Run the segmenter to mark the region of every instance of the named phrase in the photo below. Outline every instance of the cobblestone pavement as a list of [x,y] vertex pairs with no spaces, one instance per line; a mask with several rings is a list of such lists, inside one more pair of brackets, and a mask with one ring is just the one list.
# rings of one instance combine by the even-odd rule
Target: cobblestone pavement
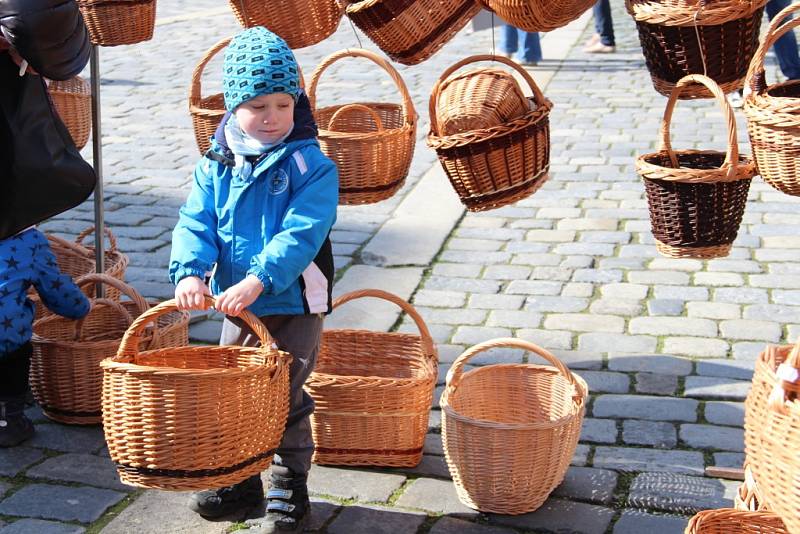
[[[439,345],[441,370],[422,464],[411,470],[312,468],[310,487],[315,496],[313,529],[330,533],[506,534],[540,532],[578,532],[588,534],[681,533],[693,511],[730,505],[738,483],[703,476],[706,466],[741,466],[743,405],[755,357],[765,344],[797,339],[800,329],[800,267],[800,242],[795,235],[800,218],[796,201],[755,179],[740,234],[729,258],[709,261],[664,259],[657,255],[648,226],[646,199],[633,165],[635,154],[654,149],[665,100],[652,89],[632,23],[620,5],[614,7],[619,53],[595,58],[579,51],[589,28],[561,62],[545,93],[556,103],[551,118],[553,147],[551,180],[538,193],[514,206],[461,218],[431,265],[380,267],[359,252],[395,214],[403,198],[435,163],[434,153],[419,143],[407,185],[396,198],[370,207],[342,207],[333,235],[342,286],[364,287],[376,269],[388,274],[392,290],[405,287]],[[195,62],[211,44],[237,30],[233,16],[212,0],[161,2],[155,40],[135,46],[102,50],[106,220],[132,261],[126,278],[148,297],[167,298],[172,294],[165,272],[176,211],[186,196],[197,155],[187,109],[187,87]],[[591,396],[580,442],[565,480],[541,510],[520,516],[482,515],[459,504],[442,454],[438,401],[449,365],[462,350],[477,342],[510,334],[549,348],[589,383]],[[97,427],[81,428],[48,423],[34,407],[38,435],[24,446],[0,451],[0,533],[219,533],[258,524],[259,511],[207,523],[185,509],[186,494],[133,489],[119,484]],[[427,94],[440,71],[467,53],[480,53],[491,47],[491,32],[463,32],[441,52],[419,67],[399,67],[412,93],[420,118],[418,140],[427,132]],[[722,147],[725,137],[720,113],[711,101],[680,103],[673,122],[674,146]],[[322,81],[320,101],[398,99],[392,86],[363,65],[332,70]],[[358,44],[345,20],[333,38],[298,54],[307,77],[321,58],[336,49]],[[42,226],[72,236],[93,220],[90,202]],[[533,356],[514,350],[496,350],[472,363],[536,361]],[[214,342],[220,322],[213,317],[192,326],[193,340]],[[413,324],[390,317],[386,325],[413,331]],[[406,235],[411,250],[418,236]],[[216,92],[213,78],[204,94]],[[740,139],[747,141],[740,115]],[[552,35],[543,42],[547,56]]]

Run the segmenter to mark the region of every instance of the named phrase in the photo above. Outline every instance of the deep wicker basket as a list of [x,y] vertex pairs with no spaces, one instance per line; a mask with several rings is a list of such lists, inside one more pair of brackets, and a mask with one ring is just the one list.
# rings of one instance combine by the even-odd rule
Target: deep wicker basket
[[[440,401],[442,412],[442,441],[447,462],[461,503],[481,511],[513,515],[530,512],[540,507],[564,478],[578,442],[584,415],[588,388],[584,380],[573,373],[551,353],[531,343],[516,338],[501,338],[475,345],[458,357],[447,374],[447,384]],[[464,365],[477,354],[495,348],[506,347],[525,350],[542,357],[555,367],[532,364],[501,364],[489,365],[463,372]]]
[[[187,346],[139,351],[145,328],[160,316],[176,309],[174,299],[152,308],[137,318],[126,332],[116,356],[101,363],[103,371],[103,427],[110,455],[117,468],[121,481],[134,486],[172,490],[186,490],[219,488],[239,482],[268,468],[282,437],[288,413],[290,354],[272,348],[271,338],[262,323],[247,310],[240,315],[261,341],[263,347],[253,348],[230,346]],[[213,304],[213,298],[207,297],[208,304]]]
[[315,446],[314,461],[319,464],[412,467],[421,461],[438,367],[437,353],[431,336],[422,318],[410,304],[390,293],[378,290],[360,290],[341,296],[333,304],[334,308],[358,298],[371,297],[383,299],[396,304],[415,321],[420,334],[355,330],[328,330],[323,333],[322,344],[315,370],[305,384],[305,388],[315,401],[316,407],[311,419]]
[[343,15],[343,7],[335,0],[227,0],[239,23],[245,27],[264,26],[284,39],[291,49],[303,48],[321,42],[335,32]]
[[789,534],[780,517],[772,512],[743,511],[725,508],[713,510],[705,510],[692,517],[686,529],[684,534]]
[[156,0],[77,0],[87,26],[92,43],[96,45],[107,46],[134,44],[152,39],[155,24],[156,12]]
[[[308,91],[308,95],[319,130],[319,139],[322,151],[336,163],[339,174],[339,204],[363,204],[379,202],[393,196],[402,186],[408,173],[415,147],[417,118],[408,89],[399,74],[390,63],[371,51],[360,49],[346,49],[330,55],[313,71]],[[316,89],[323,72],[335,62],[348,57],[369,59],[387,72],[397,87],[401,100],[401,104],[375,103],[340,104],[316,109]]]
[[75,145],[80,150],[87,144],[91,131],[91,91],[89,83],[79,75],[64,81],[51,80],[48,89],[52,102],[62,121],[66,126]]
[[595,0],[483,0],[487,7],[492,10],[505,21],[520,29],[531,32],[548,32],[564,26],[576,19],[595,4]]

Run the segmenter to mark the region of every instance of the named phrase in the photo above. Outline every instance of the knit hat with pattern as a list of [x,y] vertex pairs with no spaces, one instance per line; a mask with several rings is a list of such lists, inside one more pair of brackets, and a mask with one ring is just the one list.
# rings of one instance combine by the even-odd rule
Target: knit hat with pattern
[[263,27],[257,26],[245,30],[235,36],[231,41],[225,52],[223,70],[223,85],[225,105],[228,111],[232,111],[240,104],[263,94],[288,93],[296,98],[300,91],[299,74],[296,60],[291,50],[282,38]]

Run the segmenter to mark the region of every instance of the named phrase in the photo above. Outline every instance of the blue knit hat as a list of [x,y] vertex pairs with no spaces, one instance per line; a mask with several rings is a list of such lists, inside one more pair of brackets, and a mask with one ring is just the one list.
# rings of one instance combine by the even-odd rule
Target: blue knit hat
[[240,104],[263,94],[288,93],[296,98],[300,91],[298,67],[293,53],[284,40],[264,27],[257,26],[245,30],[234,37],[225,51],[223,71],[223,85],[225,105],[228,111],[232,111]]

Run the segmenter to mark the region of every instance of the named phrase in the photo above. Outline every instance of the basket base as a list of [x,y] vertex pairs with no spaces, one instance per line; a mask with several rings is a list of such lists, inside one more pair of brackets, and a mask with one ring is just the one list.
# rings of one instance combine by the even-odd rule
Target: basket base
[[323,465],[364,466],[387,467],[416,467],[421,462],[423,453],[421,448],[417,450],[409,451],[344,451],[317,447],[312,460],[314,464]]
[[522,184],[508,189],[490,193],[461,198],[462,202],[466,207],[468,211],[475,212],[485,211],[498,208],[515,203],[534,194],[549,178],[549,165],[541,173]]
[[655,238],[656,247],[659,253],[670,258],[686,258],[709,259],[725,257],[729,255],[732,244],[726,244],[702,247],[676,246],[668,245]]

